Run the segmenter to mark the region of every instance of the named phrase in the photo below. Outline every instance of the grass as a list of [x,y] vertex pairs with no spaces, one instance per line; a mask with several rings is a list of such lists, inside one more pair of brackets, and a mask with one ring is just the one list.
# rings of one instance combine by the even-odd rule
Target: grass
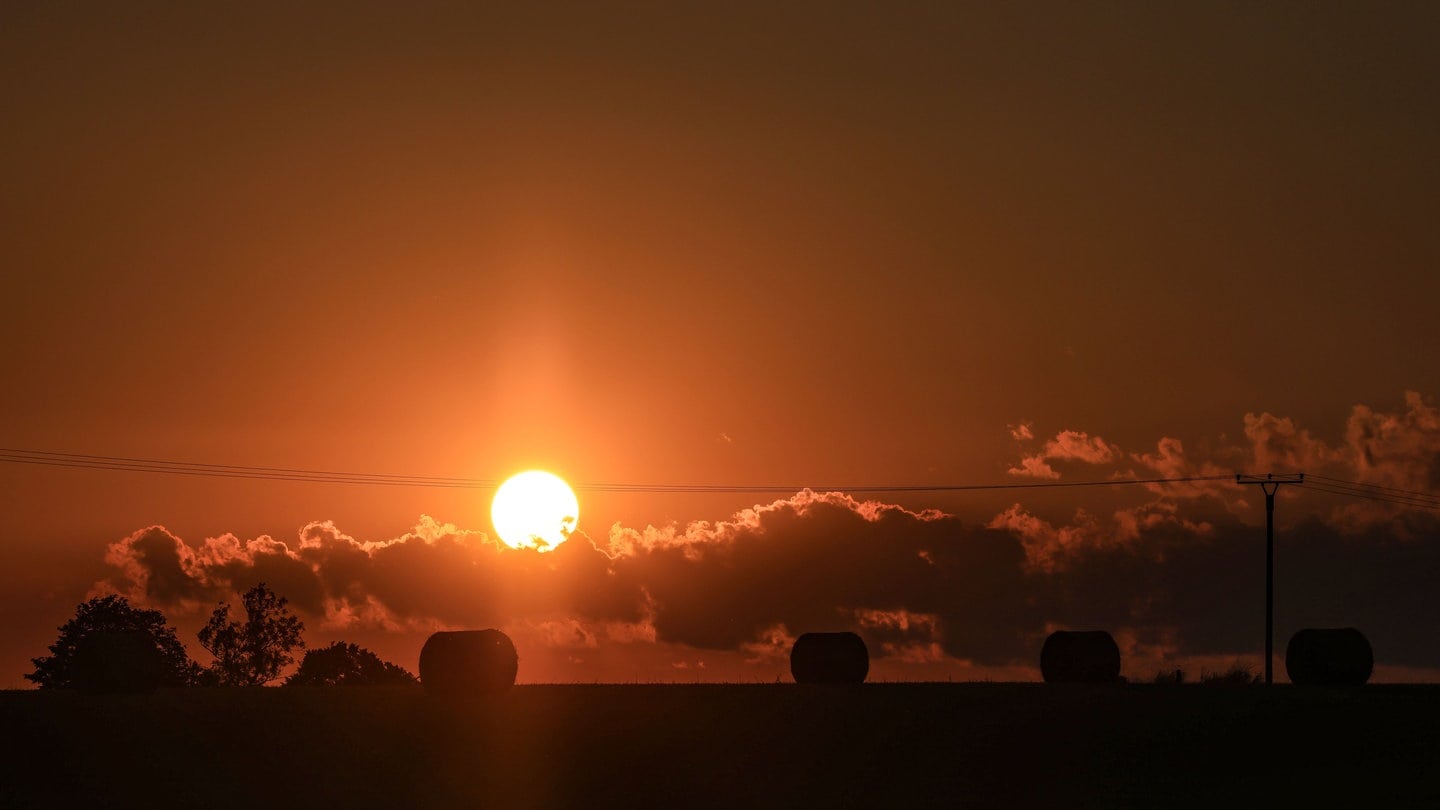
[[490,699],[457,705],[436,703],[414,688],[193,689],[114,698],[29,690],[0,693],[0,720],[10,752],[0,769],[0,806],[347,807],[732,807],[1175,806],[1254,804],[1259,796],[1332,803],[1345,797],[1385,806],[1435,804],[1440,786],[1425,776],[1440,757],[1440,688],[1370,686],[1356,690],[1321,690],[1282,686],[1233,690],[1135,684],[1106,687],[939,683],[817,687],[786,685],[530,685]]
[[[1263,685],[1263,676],[1243,664],[1236,664],[1224,672],[1213,673],[1202,669],[1199,681],[1201,685],[1222,686],[1256,686]],[[1182,668],[1171,670],[1162,670],[1157,672],[1149,683],[1156,685],[1178,685],[1186,683],[1188,675]]]

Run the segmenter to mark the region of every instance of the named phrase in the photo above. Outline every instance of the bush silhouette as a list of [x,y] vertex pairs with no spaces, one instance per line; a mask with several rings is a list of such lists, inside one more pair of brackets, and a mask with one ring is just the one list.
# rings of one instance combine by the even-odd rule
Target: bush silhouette
[[152,692],[163,684],[165,673],[165,658],[149,633],[138,630],[92,632],[77,644],[72,681],[75,689],[92,694]]
[[1263,676],[1253,671],[1248,667],[1237,663],[1225,672],[1215,673],[1202,673],[1200,683],[1206,685],[1229,686],[1242,686],[1259,684],[1263,683]]
[[336,642],[328,646],[307,651],[302,659],[298,670],[285,681],[285,686],[414,685],[418,685],[418,679],[404,668],[379,658],[374,652],[352,643]]
[[[94,691],[113,691],[190,685],[196,682],[201,669],[190,659],[174,630],[158,610],[134,608],[124,596],[110,595],[91,599],[79,605],[75,616],[59,628],[61,634],[49,648],[51,655],[33,659],[36,670],[23,676],[43,688],[83,688]],[[155,659],[150,661],[141,636],[155,652]],[[109,637],[117,634],[126,640]]]
[[1173,670],[1158,670],[1150,682],[1159,685],[1175,685],[1182,684],[1186,681],[1187,673],[1181,668],[1178,667]]

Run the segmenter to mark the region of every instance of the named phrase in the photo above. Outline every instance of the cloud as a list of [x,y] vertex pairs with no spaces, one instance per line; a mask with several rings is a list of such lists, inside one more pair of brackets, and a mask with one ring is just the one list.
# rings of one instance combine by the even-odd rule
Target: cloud
[[1355,406],[1347,422],[1345,435],[1347,456],[1360,481],[1433,493],[1440,491],[1440,411],[1416,392],[1405,392],[1405,411],[1397,413],[1384,413],[1363,405]]
[[938,644],[950,655],[978,661],[1008,662],[1024,655],[1042,621],[1027,602],[1025,552],[1014,535],[978,527],[932,510],[918,511],[834,493],[807,492],[742,511],[725,521],[636,530],[615,526],[602,544],[579,532],[549,555],[506,547],[481,534],[423,518],[413,530],[393,539],[368,542],[352,538],[327,521],[305,525],[292,542],[263,537],[246,542],[228,535],[191,545],[158,526],[112,543],[108,559],[115,573],[105,584],[152,605],[183,609],[231,595],[262,579],[329,628],[357,626],[415,631],[445,626],[514,626],[552,646],[589,647],[595,644],[656,643],[759,655],[801,632],[862,626],[880,649]]
[[1250,443],[1252,470],[1285,473],[1309,470],[1317,471],[1341,460],[1341,454],[1331,449],[1307,430],[1299,428],[1291,418],[1275,416],[1267,412],[1259,415],[1248,413],[1243,417],[1244,433]]
[[[1137,653],[1160,661],[1183,655],[1233,656],[1254,651],[1262,585],[1261,529],[1226,515],[1213,522],[1186,517],[1181,503],[1156,500],[1101,516],[1082,508],[1067,522],[1048,521],[1015,504],[983,527],[939,513],[924,513],[829,493],[804,493],[739,513],[731,520],[661,531],[612,528],[614,554],[580,534],[549,555],[495,545],[484,536],[426,519],[399,538],[365,544],[325,523],[308,524],[295,542],[206,540],[197,552],[163,529],[150,528],[112,546],[116,582],[163,606],[196,602],[280,571],[290,574],[281,593],[315,593],[294,604],[336,627],[363,626],[423,633],[442,627],[500,626],[531,644],[562,651],[576,664],[623,646],[737,655],[756,666],[782,663],[795,636],[809,630],[856,629],[878,659],[902,667],[964,662],[997,667],[1031,663],[1045,632],[1056,627],[1106,627],[1127,637]],[[1307,622],[1365,624],[1386,641],[1385,662],[1415,666],[1440,665],[1413,616],[1434,614],[1435,598],[1424,573],[1440,563],[1440,524],[1424,515],[1413,517],[1410,542],[1376,531],[1354,536],[1313,517],[1281,534],[1283,635]]]
[[947,657],[942,642],[941,621],[937,614],[915,613],[903,609],[890,611],[876,610],[860,610],[855,612],[854,619],[858,627],[865,630],[872,643],[879,642],[881,655],[887,658],[898,659],[906,663],[932,663],[942,661]]
[[1065,559],[1079,550],[1103,542],[1100,526],[1084,509],[1077,510],[1072,525],[1058,527],[1026,511],[1021,504],[1017,503],[992,519],[987,526],[992,529],[1004,530],[1020,538],[1029,567],[1050,573],[1061,567]]
[[1093,436],[1081,431],[1063,430],[1044,445],[1043,453],[1047,459],[1074,461],[1093,465],[1106,464],[1116,459],[1120,454],[1119,448],[1106,442],[1100,436]]
[[[422,517],[412,529],[392,539],[358,540],[330,522],[310,522],[289,539],[224,536],[187,542],[161,526],[150,526],[111,544],[106,559],[112,572],[100,586],[170,610],[195,612],[264,580],[324,629],[420,633],[444,627],[502,627],[566,666],[615,660],[708,662],[712,674],[726,662],[778,671],[799,632],[850,629],[862,634],[877,660],[893,672],[941,672],[935,666],[1031,667],[1045,633],[1057,627],[1104,627],[1116,633],[1137,660],[1158,666],[1187,655],[1212,662],[1258,650],[1263,602],[1263,530],[1243,488],[1226,480],[1085,491],[1080,505],[1059,515],[1019,502],[982,520],[811,490],[739,511],[724,520],[634,528],[616,525],[597,538],[578,532],[550,554],[508,547],[481,533]],[[1361,520],[1294,486],[1287,490],[1277,558],[1277,637],[1309,624],[1354,624],[1371,634],[1381,662],[1410,667],[1440,666],[1440,653],[1429,640],[1434,625],[1414,618],[1440,613],[1430,575],[1440,563],[1440,515],[1384,504]],[[1398,413],[1356,406],[1346,423],[1344,440],[1330,445],[1285,417],[1246,415],[1241,443],[1199,442],[1204,452],[1191,454],[1178,438],[1162,437],[1151,451],[1122,455],[1113,444],[1081,431],[1064,431],[1044,445],[1058,461],[1108,464],[1112,475],[1189,476],[1223,470],[1220,459],[1320,464],[1333,475],[1420,488],[1432,476],[1440,449],[1440,423],[1434,407],[1413,394]]]
[[[1145,485],[1149,491],[1165,498],[1196,499],[1208,497],[1222,500],[1243,493],[1243,488],[1230,478],[1234,471],[1209,460],[1192,458],[1179,438],[1164,437],[1157,441],[1155,452],[1130,454],[1130,459],[1141,466],[1140,472],[1130,471],[1120,477],[1199,478],[1219,477],[1219,480],[1186,481],[1171,483],[1153,483]],[[1244,507],[1243,498],[1238,498],[1233,505],[1237,507]]]
[[1342,440],[1332,446],[1288,418],[1266,413],[1244,415],[1245,434],[1250,444],[1250,462],[1254,471],[1302,472],[1317,473],[1364,483],[1430,493],[1440,492],[1440,409],[1420,393],[1406,391],[1402,410],[1387,411],[1363,404],[1355,405],[1346,420]]
[[[1023,456],[1017,465],[1007,470],[1010,475],[1047,479],[1058,479],[1060,475],[1049,462],[1066,462],[1093,465],[1107,465],[1121,457],[1121,449],[1098,436],[1092,436],[1084,431],[1063,430],[1049,440],[1034,454]],[[1028,425],[1022,425],[1025,439],[1033,436]],[[1011,427],[1012,436],[1019,438],[1013,425]]]
[[245,542],[229,534],[207,539],[197,548],[192,548],[162,526],[150,526],[111,544],[105,560],[120,573],[109,581],[110,589],[138,599],[192,611],[265,580],[299,607],[315,612],[321,611],[321,589],[304,561],[293,555],[285,545],[265,535]]
[[[1329,478],[1434,495],[1440,491],[1440,410],[1422,394],[1406,391],[1402,410],[1389,411],[1362,404],[1353,407],[1345,423],[1343,436],[1333,446],[1296,424],[1293,419],[1267,413],[1244,415],[1249,469],[1256,471],[1305,472],[1323,480]],[[1404,505],[1371,501],[1350,501],[1334,507],[1330,521],[1360,531],[1371,524],[1389,524],[1404,511]],[[1397,528],[1408,532],[1403,523]]]
[[[1228,478],[1236,473],[1297,472],[1416,492],[1435,493],[1440,490],[1440,408],[1417,392],[1405,392],[1403,408],[1393,411],[1362,404],[1352,407],[1339,440],[1330,443],[1290,417],[1263,412],[1242,415],[1243,441],[1229,441],[1225,437],[1199,442],[1200,452],[1191,451],[1179,436],[1161,436],[1152,450],[1124,453],[1119,446],[1087,431],[1064,430],[1007,469],[1008,475],[1042,480],[1059,480],[1065,464],[1080,464],[1113,478],[1215,478],[1219,480],[1149,484],[1150,493],[1162,498],[1212,501],[1237,514],[1245,512],[1252,505],[1246,489]],[[1356,527],[1390,520],[1403,509],[1395,504],[1349,503],[1334,507],[1332,521]]]
[[148,603],[183,609],[238,593],[263,580],[299,608],[337,627],[364,624],[392,627],[447,625],[492,626],[517,618],[545,619],[555,614],[587,620],[633,623],[643,619],[645,599],[640,587],[610,566],[609,557],[581,533],[544,556],[532,549],[513,549],[484,535],[422,517],[413,529],[400,537],[378,542],[360,542],[326,521],[307,524],[289,544],[264,536],[245,542],[231,535],[206,539],[193,548],[162,527],[151,527],[112,544],[106,558],[116,572],[104,585]]
[[1051,480],[1060,478],[1060,474],[1055,470],[1039,456],[1023,457],[1018,466],[1006,470],[1011,475]]
[[904,611],[937,615],[946,628],[945,643],[965,646],[979,660],[1009,660],[1021,647],[1014,634],[997,634],[975,617],[989,611],[1038,628],[1037,619],[1025,619],[1023,551],[1013,536],[984,529],[936,512],[916,512],[834,493],[807,493],[742,512],[729,522],[695,524],[683,531],[645,533],[616,527],[612,532],[612,547],[624,549],[616,564],[634,571],[650,596],[658,639],[704,649],[735,649],[785,628],[791,632],[851,628],[856,611]]

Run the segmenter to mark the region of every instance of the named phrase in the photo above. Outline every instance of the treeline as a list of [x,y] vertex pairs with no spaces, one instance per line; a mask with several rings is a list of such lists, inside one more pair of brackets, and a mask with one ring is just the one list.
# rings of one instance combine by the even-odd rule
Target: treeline
[[[129,691],[162,687],[211,686],[259,686],[274,682],[304,648],[303,622],[288,609],[288,601],[260,583],[242,594],[243,620],[231,615],[231,604],[220,602],[198,634],[199,643],[213,658],[207,667],[192,660],[176,631],[158,610],[137,608],[121,595],[98,596],[79,605],[75,616],[59,628],[59,635],[47,656],[31,659],[36,670],[23,676],[43,688],[73,688],[91,691]],[[283,681],[285,686],[417,685],[414,674],[353,643],[336,642],[324,647],[305,651],[295,672]]]

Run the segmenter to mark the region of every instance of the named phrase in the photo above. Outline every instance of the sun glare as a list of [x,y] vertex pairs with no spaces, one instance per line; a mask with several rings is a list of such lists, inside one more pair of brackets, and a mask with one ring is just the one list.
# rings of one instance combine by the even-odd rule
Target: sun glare
[[492,522],[498,536],[508,545],[515,548],[534,547],[542,551],[552,550],[574,531],[578,519],[579,507],[575,493],[563,479],[548,472],[533,470],[513,475],[497,489],[491,507]]

